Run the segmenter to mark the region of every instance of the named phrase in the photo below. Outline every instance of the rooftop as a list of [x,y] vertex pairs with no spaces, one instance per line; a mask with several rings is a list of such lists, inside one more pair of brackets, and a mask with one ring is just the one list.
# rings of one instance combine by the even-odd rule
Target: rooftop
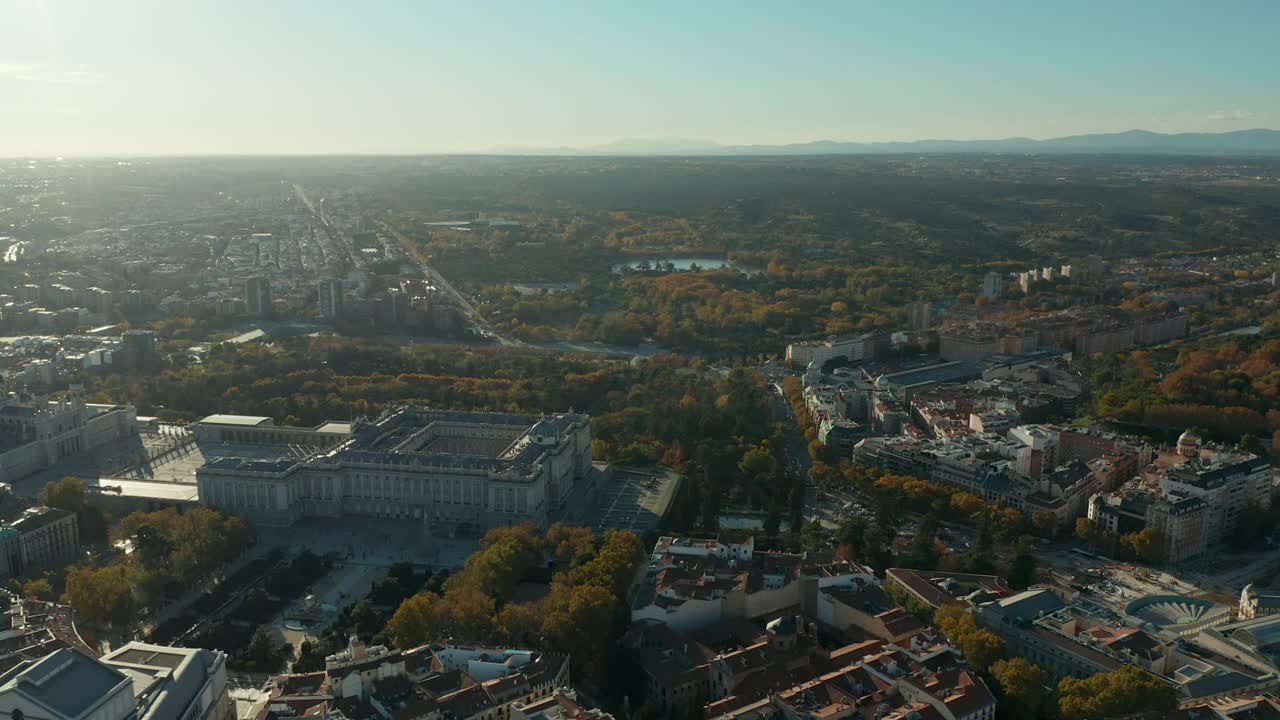
[[29,509],[18,519],[10,524],[21,533],[29,533],[69,517],[74,517],[75,513],[60,509],[41,506]]
[[1143,622],[1149,623],[1159,629],[1174,629],[1181,626],[1192,625],[1218,617],[1222,623],[1230,620],[1231,608],[1208,599],[1182,595],[1156,595],[1135,599],[1126,606],[1125,613]]
[[983,373],[983,366],[978,363],[963,361],[955,361],[881,376],[876,380],[879,385],[891,385],[905,387],[929,383],[952,382],[963,380],[980,378]]
[[62,648],[33,663],[17,667],[0,677],[0,694],[15,692],[58,716],[74,718],[83,716],[128,682],[129,678],[122,673],[101,663],[85,653],[69,648]]
[[250,427],[273,423],[272,418],[265,416],[255,416],[228,414],[214,414],[206,417],[198,421],[199,424],[222,425],[233,425]]

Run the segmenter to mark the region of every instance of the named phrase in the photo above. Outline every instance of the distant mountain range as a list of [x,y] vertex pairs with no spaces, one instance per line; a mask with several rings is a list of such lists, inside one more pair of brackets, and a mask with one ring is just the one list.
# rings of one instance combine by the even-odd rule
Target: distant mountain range
[[677,138],[627,138],[603,145],[580,148],[507,148],[494,150],[500,154],[604,156],[685,155],[695,156],[875,154],[954,153],[1074,153],[1201,155],[1280,155],[1280,130],[1250,129],[1218,133],[1186,133],[1168,134],[1139,130],[1111,133],[1079,135],[1048,139],[1014,138],[991,140],[931,140],[861,143],[824,140],[812,142],[780,145],[726,145],[708,140]]

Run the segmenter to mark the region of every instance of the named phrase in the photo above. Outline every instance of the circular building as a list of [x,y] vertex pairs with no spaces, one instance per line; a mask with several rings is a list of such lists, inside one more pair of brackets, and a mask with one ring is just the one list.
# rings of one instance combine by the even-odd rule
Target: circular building
[[1157,631],[1180,637],[1191,637],[1205,629],[1230,622],[1232,618],[1232,608],[1208,599],[1182,595],[1152,595],[1133,600],[1125,607],[1125,614],[1136,623],[1151,626]]
[[1189,458],[1193,458],[1199,455],[1200,439],[1192,429],[1188,429],[1179,436],[1177,443],[1177,451],[1179,455]]

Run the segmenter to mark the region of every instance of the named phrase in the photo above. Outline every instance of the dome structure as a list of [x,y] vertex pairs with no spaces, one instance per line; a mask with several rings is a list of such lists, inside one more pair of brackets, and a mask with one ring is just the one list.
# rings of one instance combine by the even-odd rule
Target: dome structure
[[792,616],[784,615],[769,622],[766,626],[766,632],[772,635],[794,635],[797,631],[797,626]]
[[1199,454],[1200,438],[1196,435],[1192,429],[1188,429],[1179,436],[1177,443],[1177,448],[1178,454],[1189,458],[1194,457]]
[[1208,599],[1182,595],[1154,595],[1136,599],[1128,604],[1124,613],[1142,624],[1149,624],[1159,631],[1182,637],[1194,635],[1204,629],[1231,621],[1231,608]]

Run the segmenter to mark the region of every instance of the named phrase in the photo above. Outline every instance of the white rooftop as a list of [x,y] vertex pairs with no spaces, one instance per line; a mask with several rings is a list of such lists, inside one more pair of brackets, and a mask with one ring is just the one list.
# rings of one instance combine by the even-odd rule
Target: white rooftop
[[273,422],[271,417],[263,416],[256,416],[225,414],[215,414],[206,417],[197,422],[201,424],[235,425],[244,426],[256,426]]

